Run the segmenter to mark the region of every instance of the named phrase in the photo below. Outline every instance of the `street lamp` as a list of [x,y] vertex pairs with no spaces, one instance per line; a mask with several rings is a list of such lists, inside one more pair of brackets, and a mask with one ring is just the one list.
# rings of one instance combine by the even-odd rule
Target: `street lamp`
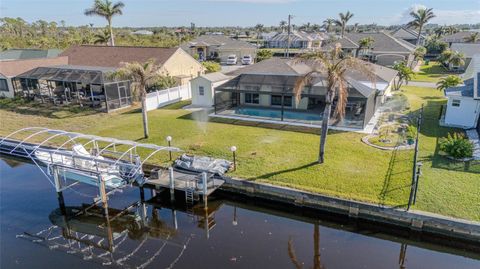
[[168,143],[169,151],[169,158],[171,162],[172,160],[172,154],[170,149],[171,145],[172,138],[171,136],[167,136],[166,139]]
[[236,155],[237,147],[235,146],[231,146],[231,148],[230,149],[233,155],[233,171],[237,170],[236,169]]

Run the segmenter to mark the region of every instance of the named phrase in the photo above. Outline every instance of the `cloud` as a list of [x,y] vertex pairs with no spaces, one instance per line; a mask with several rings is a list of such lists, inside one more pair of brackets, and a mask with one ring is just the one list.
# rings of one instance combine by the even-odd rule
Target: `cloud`
[[436,17],[430,22],[441,24],[448,24],[467,23],[474,24],[479,22],[480,14],[480,10],[434,10]]
[[[480,10],[449,10],[433,9],[433,13],[437,16],[431,20],[430,23],[445,24],[472,23],[478,23],[478,19],[480,16]],[[419,4],[414,4],[400,13],[390,18],[390,22],[394,24],[405,24],[412,20],[412,17],[410,16],[410,12],[415,11],[419,9],[425,9],[426,6]],[[385,17],[380,19],[386,19]]]

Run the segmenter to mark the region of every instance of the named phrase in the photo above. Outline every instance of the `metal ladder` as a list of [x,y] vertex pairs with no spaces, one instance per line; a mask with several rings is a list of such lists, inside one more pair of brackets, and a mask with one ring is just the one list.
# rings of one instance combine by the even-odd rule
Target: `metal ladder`
[[185,195],[185,199],[187,206],[192,205],[193,205],[195,200],[194,199],[194,194],[195,190],[193,182],[191,180],[187,180],[186,184]]

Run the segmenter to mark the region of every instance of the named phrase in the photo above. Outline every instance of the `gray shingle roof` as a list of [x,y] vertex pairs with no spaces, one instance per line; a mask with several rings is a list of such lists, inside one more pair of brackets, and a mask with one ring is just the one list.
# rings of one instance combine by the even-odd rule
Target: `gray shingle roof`
[[[474,98],[474,77],[470,79],[464,81],[464,85],[456,87],[451,87],[446,89],[445,91],[445,95],[447,96],[470,97]],[[480,74],[477,75],[480,76]]]
[[454,43],[450,46],[452,50],[460,52],[464,54],[466,58],[472,58],[475,54],[479,54],[480,52],[480,43]]
[[[391,32],[391,35],[396,38],[405,39],[417,39],[418,33],[418,31],[415,31],[415,30],[403,27],[401,27]],[[425,37],[422,32],[421,38],[423,38]]]
[[216,82],[228,79],[232,77],[222,74],[224,73],[218,72],[213,72],[215,73],[210,73],[199,76],[203,78],[204,78],[212,82]]
[[216,46],[220,48],[231,49],[246,49],[244,48],[252,49],[256,49],[256,46],[252,44],[245,41],[240,40],[236,40],[223,35],[204,35],[198,37],[191,41],[182,44],[180,47],[188,52],[189,48],[200,44],[203,46]]
[[[473,31],[462,31],[451,35],[444,36],[442,39],[442,41],[450,43],[465,43],[465,39],[475,32]],[[476,42],[476,43],[480,43],[480,40]]]
[[5,60],[18,60],[25,59],[46,58],[50,58],[57,57],[62,51],[58,49],[50,49],[46,50],[36,49],[10,49],[0,53],[0,61]]
[[[324,35],[321,33],[308,33],[300,31],[292,31],[290,34],[290,40],[291,42],[302,41],[321,41],[325,39]],[[281,32],[268,39],[267,41],[279,41],[277,42],[285,41],[285,43],[288,39],[288,32]]]
[[347,33],[346,36],[347,38],[357,44],[358,44],[360,40],[364,38],[370,37],[375,40],[372,45],[372,52],[391,52],[410,53],[414,51],[414,46],[408,43],[398,39],[388,34],[383,32],[378,33]]

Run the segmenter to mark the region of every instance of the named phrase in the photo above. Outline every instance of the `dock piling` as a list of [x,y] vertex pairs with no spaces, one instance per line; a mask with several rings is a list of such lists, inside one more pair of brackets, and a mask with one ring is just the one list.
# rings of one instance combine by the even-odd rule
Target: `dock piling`
[[174,177],[173,168],[171,167],[169,167],[169,178],[170,194],[171,200],[174,201],[175,190]]

